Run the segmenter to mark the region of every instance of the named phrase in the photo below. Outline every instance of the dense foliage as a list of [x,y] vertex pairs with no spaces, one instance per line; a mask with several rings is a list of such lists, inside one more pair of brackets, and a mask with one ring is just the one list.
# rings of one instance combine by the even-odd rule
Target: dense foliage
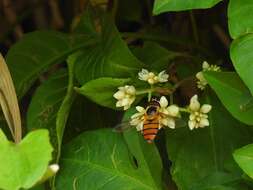
[[[252,0],[154,0],[130,0],[96,1],[92,0],[85,4],[81,13],[72,19],[66,33],[53,30],[40,30],[27,33],[8,50],[5,59],[11,75],[21,107],[24,136],[21,141],[15,139],[15,131],[8,132],[4,119],[0,121],[0,189],[7,190],[30,189],[82,190],[113,189],[128,190],[132,189],[141,190],[249,190],[253,188],[253,129],[253,76],[253,17],[251,13],[253,4]],[[138,105],[137,110],[139,115],[142,109],[153,96],[159,99],[161,107],[168,109],[172,114],[168,116],[153,143],[147,143],[140,132],[133,126],[119,133],[115,132],[115,126],[128,122],[136,111],[134,107]],[[10,115],[16,117],[8,101],[10,93],[4,93],[7,88],[3,74],[0,78],[0,100],[7,122],[14,120],[5,111],[7,106],[10,110]],[[49,173],[50,164],[58,163],[60,170],[56,173]],[[16,141],[12,143],[12,135]]]

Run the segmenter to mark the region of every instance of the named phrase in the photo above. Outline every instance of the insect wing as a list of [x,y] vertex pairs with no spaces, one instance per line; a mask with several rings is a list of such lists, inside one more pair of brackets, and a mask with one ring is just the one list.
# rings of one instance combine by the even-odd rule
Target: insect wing
[[134,126],[130,125],[130,122],[128,121],[124,121],[126,122],[123,122],[115,126],[113,129],[114,132],[123,132],[127,130],[128,130]]
[[181,118],[176,118],[175,121],[175,128],[182,128],[187,126],[187,122]]

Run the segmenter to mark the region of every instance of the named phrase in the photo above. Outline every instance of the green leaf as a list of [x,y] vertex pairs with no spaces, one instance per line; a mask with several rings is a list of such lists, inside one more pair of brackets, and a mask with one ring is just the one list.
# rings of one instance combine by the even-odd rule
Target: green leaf
[[102,31],[98,35],[99,44],[93,48],[85,49],[79,57],[77,58],[75,66],[75,74],[80,84],[83,84],[90,80],[102,77],[124,78],[136,74],[144,66],[130,51],[127,46],[121,38],[115,26],[108,16],[104,15],[104,18],[100,20],[101,24]]
[[182,56],[182,53],[171,51],[170,51],[165,48],[161,46],[157,43],[153,42],[146,42],[143,47],[137,47],[132,50],[135,56],[139,59],[144,63],[145,63],[149,70],[153,70],[159,72],[167,68],[168,66],[171,62],[173,60],[177,57]]
[[231,0],[229,1],[228,12],[228,18],[229,30],[231,37],[235,39],[236,38],[242,35],[253,32],[253,22],[251,14],[252,13],[253,1],[249,0],[239,0],[241,1],[235,0]]
[[250,144],[248,145],[236,150],[233,155],[235,160],[242,169],[249,177],[253,178],[253,144]]
[[54,64],[63,62],[67,57],[67,56],[76,51],[83,48],[88,47],[95,43],[95,40],[86,35],[69,35],[62,33],[54,31],[37,31],[30,33],[26,34],[22,39],[13,46],[12,46],[7,55],[7,59],[6,60],[14,81],[14,83],[19,98],[21,98],[31,86],[41,73],[47,70],[50,66]]
[[253,79],[252,75],[253,71],[253,66],[252,62],[253,58],[253,51],[252,53],[253,45],[253,34],[250,34],[243,36],[233,41],[230,51],[230,56],[232,60],[234,66],[237,72],[241,78],[250,90],[253,95]]
[[209,84],[216,93],[223,104],[230,113],[237,119],[244,123],[251,125],[253,125],[253,117],[252,119],[253,112],[253,108],[252,106],[247,109],[244,110],[243,107],[252,98],[250,93],[246,86],[244,84],[236,73],[232,72],[205,72],[204,75]]
[[81,94],[100,105],[114,109],[116,109],[115,104],[116,106],[116,100],[113,96],[113,95],[116,91],[117,93],[118,87],[126,85],[130,80],[131,79],[127,79],[107,78],[97,78],[99,79],[92,80],[86,83],[80,88],[76,88],[77,91]]
[[32,100],[29,106],[27,114],[27,128],[31,131],[35,129],[44,128],[49,130],[50,132],[52,143],[56,152],[58,145],[56,135],[56,117],[65,95],[67,91],[68,77],[67,71],[64,69],[58,71],[54,74],[40,86],[38,88],[32,98]]
[[126,144],[121,135],[117,133],[113,133],[110,129],[104,129],[84,133],[65,146],[60,163],[62,169],[56,179],[56,189],[74,189],[78,190],[89,189],[98,189],[109,190],[116,189],[127,190],[131,189],[146,190],[158,190],[153,180],[150,172],[146,167],[145,161],[138,157],[135,157],[136,163],[134,161],[134,157],[130,153]]
[[48,167],[49,162],[51,159],[52,148],[49,142],[49,138],[47,130],[37,130],[28,134],[19,144],[15,144],[7,140],[3,132],[0,129],[0,166],[1,170],[0,175],[0,189],[13,190],[17,190],[21,188],[27,189],[31,187],[43,176],[46,171]]
[[214,5],[223,0],[186,0],[188,1],[182,0],[155,0],[154,4],[153,13],[153,14],[157,15],[164,12],[173,11],[181,11],[193,9],[204,9],[213,7]]
[[203,98],[203,103],[212,104],[212,109],[209,115],[210,126],[202,129],[195,129],[192,131],[188,128],[179,128],[175,130],[168,130],[167,135],[167,147],[169,158],[173,164],[171,174],[179,189],[186,190],[191,189],[193,184],[201,183],[208,176],[216,172],[229,172],[233,174],[239,174],[240,171],[232,157],[232,152],[236,149],[252,141],[252,134],[247,126],[241,124],[231,117],[231,115],[227,112],[213,93],[211,93]]

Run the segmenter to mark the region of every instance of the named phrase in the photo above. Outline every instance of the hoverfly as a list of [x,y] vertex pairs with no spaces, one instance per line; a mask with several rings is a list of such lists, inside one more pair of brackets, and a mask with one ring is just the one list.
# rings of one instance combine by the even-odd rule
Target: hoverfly
[[[162,116],[165,114],[159,112],[160,104],[156,99],[152,99],[148,104],[145,109],[145,112],[143,116],[143,124],[141,132],[144,138],[148,143],[152,143],[156,137],[158,132],[163,126],[160,121]],[[125,130],[131,128],[129,127],[134,127],[132,124],[131,126],[129,121],[126,122],[124,122],[118,125],[117,124],[113,131],[120,132],[121,132]],[[176,121],[177,124],[175,125],[180,126],[178,125],[182,126],[185,125],[185,122],[181,122],[183,121],[178,119]]]

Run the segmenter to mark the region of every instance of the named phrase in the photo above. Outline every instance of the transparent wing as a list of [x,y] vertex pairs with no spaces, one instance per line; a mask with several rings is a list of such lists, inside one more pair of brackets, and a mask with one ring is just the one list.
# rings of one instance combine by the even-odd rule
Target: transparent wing
[[174,128],[179,128],[186,127],[187,126],[187,122],[181,118],[176,118],[175,120],[176,126],[175,124],[176,127]]
[[125,121],[121,123],[116,125],[113,129],[114,132],[123,132],[127,130],[128,130],[134,126],[130,125],[130,121]]

